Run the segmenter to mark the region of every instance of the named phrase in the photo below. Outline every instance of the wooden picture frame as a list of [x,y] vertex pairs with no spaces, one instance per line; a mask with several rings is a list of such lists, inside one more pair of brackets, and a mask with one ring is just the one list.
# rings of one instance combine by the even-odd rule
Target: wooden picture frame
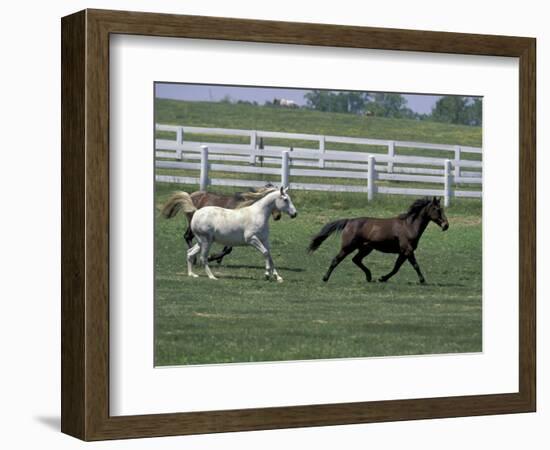
[[[280,22],[98,10],[86,10],[62,18],[62,412],[61,423],[63,432],[84,440],[112,439],[346,424],[511,413],[536,411],[536,337],[535,326],[536,274],[536,228],[535,57],[536,40],[531,38]],[[139,35],[391,50],[495,56],[518,57],[520,70],[519,191],[519,391],[515,393],[298,406],[131,416],[109,416],[109,35],[118,33]]]

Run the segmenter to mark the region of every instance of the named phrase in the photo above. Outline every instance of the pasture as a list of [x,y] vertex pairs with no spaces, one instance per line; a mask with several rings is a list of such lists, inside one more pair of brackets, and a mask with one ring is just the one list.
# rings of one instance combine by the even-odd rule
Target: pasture
[[[164,177],[164,182],[183,183],[198,183],[199,178],[210,181],[215,185],[247,186],[251,183],[271,182],[277,184],[285,177],[297,188],[324,190],[367,190],[367,185],[376,184],[374,192],[404,194],[406,189],[421,189],[431,191],[430,195],[443,194],[444,182],[449,188],[444,197],[459,196],[475,197],[480,193],[481,169],[479,149],[468,147],[481,145],[481,128],[452,125],[427,121],[357,116],[353,114],[330,113],[304,109],[299,110],[255,105],[179,101],[156,99],[157,175]],[[199,164],[201,144],[211,146],[210,166]],[[376,159],[375,170],[367,170],[367,153]],[[282,150],[289,150],[290,163],[283,169]],[[447,170],[457,178],[446,178],[445,159],[458,161],[458,166],[451,161]],[[389,165],[383,162],[388,155],[396,160]],[[321,182],[322,186],[305,186]],[[429,147],[444,144],[438,148]]]
[[[446,212],[451,227],[444,233],[434,224],[429,225],[415,254],[427,281],[427,285],[420,285],[411,264],[405,263],[398,274],[386,283],[367,283],[363,274],[348,257],[334,272],[329,283],[322,283],[321,278],[339,247],[339,236],[330,238],[314,255],[307,255],[306,248],[310,239],[325,223],[339,218],[364,216],[389,217],[405,211],[415,197],[379,196],[367,204],[365,194],[300,191],[289,192],[299,213],[295,220],[285,216],[278,222],[271,222],[271,246],[275,266],[284,279],[283,283],[263,281],[264,261],[260,253],[250,247],[238,247],[219,266],[213,262],[211,266],[219,281],[207,279],[202,267],[197,268],[198,279],[188,278],[185,257],[187,247],[182,237],[187,224],[183,214],[172,220],[162,218],[158,210],[174,190],[195,191],[198,187],[156,183],[155,273],[155,362],[156,366],[171,365],[271,361],[474,352],[482,351],[482,249],[481,200],[455,199]],[[364,262],[371,270],[375,279],[391,270],[397,256],[373,252]],[[237,188],[216,188],[216,192],[234,192]],[[207,125],[235,126],[235,124],[214,124]]]
[[[374,139],[386,139],[472,146],[480,146],[482,142],[482,127],[477,127],[407,119],[390,119],[375,117],[364,117],[350,114],[323,112],[304,109],[292,109],[214,102],[201,102],[183,101],[155,98],[155,122],[160,123],[189,126],[263,130],[345,136],[366,137]],[[307,146],[307,142],[296,142],[295,146]],[[164,136],[161,132],[157,136]]]

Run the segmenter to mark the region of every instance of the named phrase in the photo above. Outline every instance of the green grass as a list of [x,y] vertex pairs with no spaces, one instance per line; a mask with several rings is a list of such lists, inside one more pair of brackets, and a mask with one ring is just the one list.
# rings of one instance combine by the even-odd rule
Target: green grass
[[[306,248],[310,238],[324,223],[338,218],[364,216],[392,216],[405,210],[415,198],[395,196],[380,196],[368,204],[363,194],[295,191],[291,195],[299,213],[295,220],[285,217],[279,222],[271,223],[271,243],[274,263],[284,280],[282,284],[263,281],[264,263],[262,256],[251,247],[238,247],[220,265],[211,266],[219,281],[207,280],[203,268],[197,268],[200,279],[186,277],[185,244],[182,237],[186,224],[183,216],[168,221],[157,214],[155,237],[156,294],[155,299],[155,365],[171,365],[315,359],[470,352],[481,352],[481,243],[481,201],[455,199],[447,212],[451,228],[445,233],[432,223],[422,237],[416,256],[428,283],[421,286],[412,267],[406,262],[398,274],[387,283],[366,283],[364,276],[348,257],[335,271],[327,285],[320,280],[331,259],[339,249],[339,238],[331,238],[313,255],[307,255]],[[376,278],[393,268],[395,256],[374,252],[364,261]],[[197,186],[178,186],[157,183],[156,203],[160,206],[174,189],[196,190]]]
[[[429,284],[419,285],[414,271],[407,262],[389,283],[366,283],[363,274],[348,258],[337,268],[328,284],[321,283],[321,278],[339,247],[339,238],[331,238],[312,256],[307,255],[306,248],[310,238],[327,222],[338,218],[362,216],[393,216],[405,210],[415,198],[395,196],[379,196],[367,204],[365,194],[296,191],[291,194],[300,214],[294,221],[286,217],[271,226],[271,241],[274,263],[285,280],[282,284],[263,281],[263,257],[251,247],[236,248],[221,266],[212,265],[218,281],[207,280],[202,268],[196,269],[202,278],[193,279],[186,277],[185,246],[182,237],[186,224],[183,216],[173,220],[156,219],[156,254],[155,361],[157,365],[172,365],[448,353],[481,351],[481,201],[453,199],[452,207],[447,211],[451,226],[445,234],[434,225],[429,226],[415,253]],[[363,137],[476,146],[481,146],[482,132],[480,127],[459,126],[426,121],[402,120],[245,105],[156,99],[156,122],[179,125],[262,130]],[[376,278],[393,268],[395,256],[373,252],[365,261]],[[158,183],[157,204],[162,204],[172,190],[197,190],[197,186],[177,186]],[[245,143],[242,137],[188,135],[187,140]],[[298,140],[269,139],[264,144],[312,148],[316,143]],[[356,184],[366,184],[366,180],[296,178],[291,181]],[[445,152],[399,148],[398,153],[445,157]],[[366,152],[367,146],[330,144],[331,149]],[[192,176],[197,174],[191,171],[158,170],[157,173]],[[245,174],[222,173],[221,178],[251,178]],[[174,134],[158,132],[156,136],[173,139]],[[278,181],[278,176],[263,176],[265,180]],[[479,159],[479,155],[464,155],[470,159]],[[220,192],[230,192],[229,188],[215,188]],[[393,182],[394,187],[409,184]],[[383,151],[369,146],[368,151]],[[461,189],[479,189],[477,185]]]
[[[303,109],[291,109],[213,102],[194,102],[163,99],[155,99],[155,118],[157,123],[205,127],[248,129],[344,136],[399,140],[472,146],[482,146],[482,131],[481,127],[446,124],[429,121],[419,121],[407,119],[392,119],[373,117],[364,117],[351,114],[321,112]],[[214,142],[210,135],[207,140]],[[223,141],[227,141],[227,137],[223,136]],[[306,141],[302,143],[303,147],[307,145]],[[333,143],[330,148],[337,148]]]

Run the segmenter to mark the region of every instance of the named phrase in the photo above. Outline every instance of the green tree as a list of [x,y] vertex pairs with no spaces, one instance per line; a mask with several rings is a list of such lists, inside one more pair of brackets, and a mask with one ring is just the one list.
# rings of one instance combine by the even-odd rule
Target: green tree
[[482,98],[473,98],[471,102],[467,107],[467,117],[469,125],[480,126],[482,125]]
[[372,113],[372,115],[379,117],[394,118],[416,118],[415,114],[411,109],[407,107],[407,102],[406,98],[399,94],[389,93],[373,93],[369,95],[369,101],[368,111]]
[[338,92],[322,90],[313,90],[305,94],[306,104],[308,108],[326,112],[355,113],[359,113],[363,111],[367,102],[367,94],[360,92],[344,91]]
[[439,122],[458,124],[463,124],[467,122],[467,98],[460,96],[444,96],[436,102],[435,106],[432,109],[432,119]]
[[482,99],[469,97],[457,96],[445,96],[437,101],[432,111],[431,117],[434,121],[456,124],[471,125],[480,126],[482,123]]

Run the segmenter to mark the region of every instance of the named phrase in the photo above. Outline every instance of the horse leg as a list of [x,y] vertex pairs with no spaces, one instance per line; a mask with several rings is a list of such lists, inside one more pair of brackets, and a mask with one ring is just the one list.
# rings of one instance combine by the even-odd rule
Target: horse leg
[[197,278],[199,276],[193,272],[193,265],[195,257],[200,251],[201,247],[199,243],[197,243],[191,248],[187,251],[188,276]]
[[332,272],[345,257],[352,252],[357,248],[355,245],[351,244],[341,248],[340,252],[334,257],[329,268],[326,273],[322,279],[325,283],[328,281],[330,277]]
[[422,284],[425,283],[425,279],[416,260],[415,256],[413,252],[412,252],[408,255],[408,259],[411,264],[415,270],[419,278],[419,282]]
[[370,271],[362,262],[362,261],[367,255],[371,253],[373,249],[370,247],[366,246],[362,248],[357,252],[357,253],[352,259],[353,262],[365,273],[367,282],[369,282],[372,280],[372,276]]
[[403,263],[407,258],[404,254],[400,253],[391,272],[379,278],[379,282],[385,282],[399,271],[400,268]]
[[205,270],[207,275],[210,279],[217,280],[217,279],[214,275],[209,267],[208,262],[208,254],[213,241],[210,240],[204,240],[201,244],[201,253],[200,257],[201,261],[204,265]]
[[268,256],[269,263],[271,264],[272,271],[272,275],[274,279],[278,282],[283,282],[283,279],[278,273],[274,266],[270,252],[269,246],[267,244],[266,248],[267,247],[269,253]]
[[[193,215],[193,213],[186,213],[187,223],[187,228],[184,234],[184,239],[186,242],[189,248],[193,247],[193,244],[194,234],[191,229],[191,222]],[[196,256],[194,256],[193,259],[193,264],[196,264]]]
[[194,237],[194,235],[191,229],[190,225],[189,224],[184,234],[184,239],[186,242],[189,248],[191,248],[193,245],[192,241]]
[[[185,240],[187,244],[189,249],[193,247],[193,241],[194,235],[189,224],[184,234],[184,240]],[[196,264],[196,256],[197,255],[193,256],[193,264]]]
[[266,265],[265,278],[266,280],[275,279],[279,282],[283,282],[283,278],[279,276],[277,272],[274,267],[273,261],[269,250],[269,246],[267,243],[263,243],[258,237],[254,236],[248,241],[252,246],[262,253],[265,258]]
[[228,246],[225,246],[221,252],[217,254],[213,255],[209,257],[209,261],[215,261],[219,264],[221,263],[224,257],[232,252],[233,248]]

